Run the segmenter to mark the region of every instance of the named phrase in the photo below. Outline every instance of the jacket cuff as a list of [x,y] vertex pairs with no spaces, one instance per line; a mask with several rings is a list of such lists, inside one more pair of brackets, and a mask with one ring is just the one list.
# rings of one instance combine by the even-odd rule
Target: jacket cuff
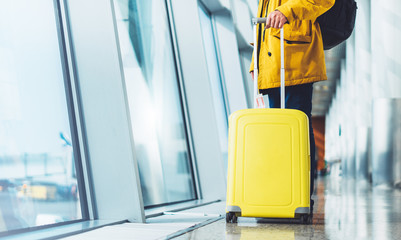
[[250,66],[249,73],[254,71],[254,60],[252,56],[251,66],[250,64]]
[[291,7],[285,4],[280,6],[275,10],[281,11],[280,12],[287,18],[288,22],[288,23],[293,22],[295,19],[295,15],[294,17],[293,12],[291,8]]
[[249,70],[249,74],[250,73],[254,71],[254,67],[255,66],[251,65]]

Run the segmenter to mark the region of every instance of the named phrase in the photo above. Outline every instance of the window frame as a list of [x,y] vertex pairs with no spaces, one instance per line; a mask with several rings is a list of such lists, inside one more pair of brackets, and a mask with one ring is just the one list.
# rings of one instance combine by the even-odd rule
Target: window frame
[[181,64],[181,60],[179,56],[179,50],[172,9],[171,0],[164,0],[164,7],[166,12],[167,22],[170,33],[170,42],[172,50],[174,61],[174,68],[177,78],[176,78],[179,95],[180,103],[180,108],[182,113],[184,125],[184,131],[186,139],[186,144],[188,151],[189,169],[190,167],[191,174],[193,181],[194,195],[195,195],[194,199],[191,199],[179,201],[160,204],[147,206],[146,205],[145,209],[149,209],[183,203],[190,202],[201,199],[202,195],[199,180],[199,176],[197,171],[194,145],[191,131],[191,127],[188,108],[187,101],[187,97],[184,84]]
[[80,199],[81,213],[82,217],[81,221],[90,220],[90,213],[88,205],[88,201],[89,197],[86,190],[88,187],[85,183],[85,177],[83,164],[87,162],[82,160],[84,160],[83,153],[86,157],[87,152],[80,142],[86,147],[85,136],[85,130],[78,126],[84,126],[81,121],[82,119],[80,118],[82,109],[79,98],[80,94],[77,94],[78,89],[75,81],[76,77],[76,65],[74,61],[73,52],[70,47],[72,43],[69,36],[68,14],[68,11],[64,0],[53,0],[55,3],[56,21],[58,32],[58,37],[60,44],[61,65],[66,67],[63,68],[64,84],[66,93],[68,114],[69,118],[71,135],[73,148],[73,152],[77,182]]
[[216,27],[216,22],[214,14],[208,9],[204,3],[199,0],[198,1],[198,7],[202,9],[209,17],[211,21],[211,24],[213,35],[214,46],[217,58],[218,68],[220,78],[219,80],[221,85],[224,105],[227,124],[228,124],[229,112],[229,104],[227,90],[225,82],[225,77],[223,69],[221,52],[219,47],[220,47],[216,38],[216,37],[218,33]]
[[170,32],[171,44],[173,52],[174,63],[177,79],[176,79],[180,96],[181,108],[183,115],[183,119],[185,128],[185,132],[187,141],[186,143],[189,155],[188,157],[192,176],[195,194],[195,199],[185,201],[187,202],[201,199],[202,195],[199,182],[199,176],[197,172],[195,153],[192,134],[188,108],[185,89],[184,85],[183,78],[181,63],[176,33],[171,4],[171,0],[164,0],[167,18],[167,22],[169,27]]
[[[60,62],[62,73],[67,106],[67,111],[70,129],[72,143],[74,163],[79,196],[79,201],[81,212],[81,219],[39,226],[8,230],[0,233],[0,237],[2,237],[26,233],[58,227],[80,223],[90,220],[90,215],[93,215],[94,209],[89,209],[88,204],[89,197],[87,190],[89,188],[85,183],[85,175],[83,156],[86,152],[83,147],[85,145],[85,131],[77,126],[81,119],[79,116],[81,112],[79,96],[74,90],[78,91],[74,82],[75,69],[75,64],[73,61],[73,53],[70,48],[69,38],[67,37],[69,28],[67,19],[68,13],[64,0],[53,0],[52,2],[54,10],[60,58]],[[83,126],[81,122],[80,126]]]

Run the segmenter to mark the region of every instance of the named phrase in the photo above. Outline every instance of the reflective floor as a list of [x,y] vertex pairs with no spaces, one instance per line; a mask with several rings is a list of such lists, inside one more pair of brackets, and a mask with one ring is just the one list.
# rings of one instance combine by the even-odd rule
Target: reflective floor
[[302,239],[339,239],[343,240],[354,239],[401,239],[401,191],[393,189],[372,188],[366,184],[341,180],[337,178],[326,177],[318,179],[316,194],[313,198],[315,199],[314,219],[312,225],[304,225],[294,222],[275,222],[265,219],[239,218],[238,224],[226,224],[224,219],[180,236],[174,239],[186,240],[191,239]]

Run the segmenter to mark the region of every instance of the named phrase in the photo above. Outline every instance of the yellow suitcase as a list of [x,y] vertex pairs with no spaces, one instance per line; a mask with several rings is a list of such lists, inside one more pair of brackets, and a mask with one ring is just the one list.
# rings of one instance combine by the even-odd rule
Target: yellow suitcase
[[[304,223],[310,223],[312,219],[310,212],[310,163],[309,128],[308,117],[301,111],[289,109],[285,109],[284,100],[284,56],[283,29],[281,35],[282,70],[281,75],[281,95],[282,109],[247,109],[234,112],[229,119],[229,145],[228,160],[226,222],[237,222],[237,217],[286,218],[298,218]],[[255,86],[257,77],[257,56],[255,56]],[[253,19],[253,23],[263,22],[263,19]],[[257,85],[254,93],[258,93]]]

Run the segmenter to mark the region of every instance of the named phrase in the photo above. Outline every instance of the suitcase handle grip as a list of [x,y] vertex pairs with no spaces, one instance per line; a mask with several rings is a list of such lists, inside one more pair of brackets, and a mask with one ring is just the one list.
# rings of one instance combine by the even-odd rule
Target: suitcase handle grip
[[[264,23],[266,22],[266,18],[252,18],[252,23],[254,26],[254,108],[257,108],[257,96],[259,95],[258,82],[258,56],[257,52],[258,47],[257,30],[257,24]],[[284,48],[284,28],[281,28],[280,34],[280,38],[281,60],[281,72],[280,70],[281,78],[281,82],[280,86],[281,94],[280,93],[281,101],[281,109],[285,109],[285,81]]]
[[262,23],[266,23],[266,19],[268,18],[252,18],[252,24],[254,25]]

